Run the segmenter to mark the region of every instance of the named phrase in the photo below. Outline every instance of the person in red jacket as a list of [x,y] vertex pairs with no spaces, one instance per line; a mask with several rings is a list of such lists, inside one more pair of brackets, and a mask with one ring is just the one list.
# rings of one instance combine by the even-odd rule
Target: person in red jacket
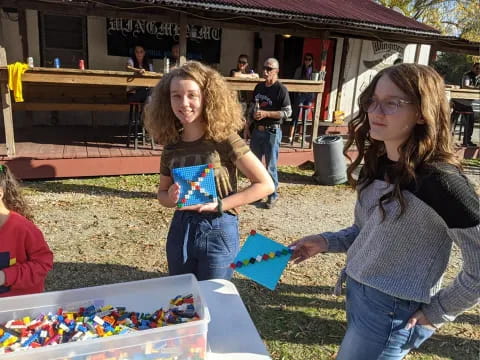
[[30,209],[22,195],[17,181],[6,165],[0,165],[0,297],[22,295],[43,292],[46,275],[53,268],[53,255],[46,242],[41,231],[30,221],[32,217]]

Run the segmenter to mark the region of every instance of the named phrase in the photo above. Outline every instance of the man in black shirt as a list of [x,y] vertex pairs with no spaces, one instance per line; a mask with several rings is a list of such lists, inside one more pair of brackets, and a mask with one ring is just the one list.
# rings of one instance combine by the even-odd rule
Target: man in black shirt
[[255,106],[252,106],[252,117],[253,129],[250,135],[248,125],[245,131],[245,138],[251,137],[250,146],[254,154],[261,160],[264,155],[267,169],[275,184],[275,192],[269,195],[266,205],[269,209],[273,207],[278,198],[278,177],[277,168],[278,156],[282,134],[280,126],[281,120],[290,116],[292,112],[288,91],[285,86],[278,81],[279,65],[278,61],[274,58],[268,58],[264,63],[263,71],[264,83],[258,83],[254,90],[253,95]]
[[479,88],[480,86],[480,63],[473,63],[471,71],[465,73],[462,78],[462,88],[468,88],[472,89]]

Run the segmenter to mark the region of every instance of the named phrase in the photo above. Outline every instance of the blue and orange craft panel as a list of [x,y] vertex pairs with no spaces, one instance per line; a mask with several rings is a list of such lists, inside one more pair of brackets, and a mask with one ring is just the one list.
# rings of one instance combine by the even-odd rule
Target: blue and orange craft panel
[[293,252],[293,250],[266,237],[252,230],[245,243],[230,267],[271,290],[274,290]]
[[217,195],[213,165],[214,164],[205,164],[203,165],[191,166],[172,169],[172,175],[175,183],[180,184],[180,191],[179,200],[176,207],[180,208],[184,206],[188,206],[213,202],[217,202]]

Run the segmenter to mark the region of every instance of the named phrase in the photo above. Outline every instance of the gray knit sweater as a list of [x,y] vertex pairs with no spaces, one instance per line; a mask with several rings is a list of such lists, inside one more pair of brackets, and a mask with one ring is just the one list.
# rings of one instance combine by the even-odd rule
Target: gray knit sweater
[[[399,218],[400,206],[397,200],[384,204],[386,215],[384,219],[378,205],[379,197],[392,190],[392,185],[384,181],[385,175],[379,172],[378,178],[361,192],[355,208],[355,225],[337,232],[330,232],[321,234],[327,239],[329,252],[347,252],[346,274],[355,280],[395,297],[423,303],[422,310],[433,325],[439,327],[446,321],[453,321],[455,317],[480,301],[480,212],[479,199],[466,178],[453,166],[442,164],[420,172],[415,183],[408,186],[402,191],[406,201],[406,210]],[[442,277],[448,263],[453,241],[461,248],[463,266],[454,281],[446,287],[441,288]],[[393,164],[387,160],[384,167],[380,167],[383,171]]]

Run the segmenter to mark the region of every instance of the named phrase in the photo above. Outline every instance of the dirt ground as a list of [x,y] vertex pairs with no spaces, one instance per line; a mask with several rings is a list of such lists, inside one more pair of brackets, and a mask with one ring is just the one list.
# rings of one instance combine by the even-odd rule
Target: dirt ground
[[[59,182],[32,182],[26,184],[30,190],[29,199],[35,210],[37,222],[44,232],[50,246],[55,253],[56,269],[48,283],[49,289],[62,289],[92,285],[101,282],[122,281],[124,271],[135,278],[141,278],[149,273],[167,273],[164,246],[172,210],[161,207],[155,199],[155,185],[153,176],[138,180],[137,188],[130,177],[123,177],[119,179],[103,178],[105,185],[98,179],[82,180],[66,180]],[[351,224],[355,195],[346,186],[326,187],[315,185],[308,174],[304,175],[284,173],[280,189],[280,199],[272,210],[265,209],[261,203],[243,207],[240,215],[241,233],[246,237],[252,228],[276,240],[287,244],[305,234],[338,229]],[[71,270],[78,271],[78,276],[71,276]],[[71,268],[64,272],[60,268],[65,266]],[[89,276],[93,269],[96,277]]]
[[[166,275],[165,241],[172,210],[161,207],[155,199],[157,176],[126,176],[122,177],[33,182],[25,182],[28,198],[35,210],[37,224],[42,229],[55,256],[55,266],[47,280],[47,290],[59,290],[148,278]],[[331,294],[338,273],[344,265],[345,257],[341,254],[325,254],[297,266],[289,265],[276,294],[262,289],[248,281],[235,277],[234,281],[274,359],[299,359],[298,354],[305,352],[303,359],[318,359],[328,358],[335,353],[345,327],[343,297],[335,299]],[[308,170],[297,170],[293,173],[287,168],[281,168],[280,201],[269,211],[259,204],[245,206],[240,214],[241,234],[246,238],[251,228],[286,245],[306,234],[339,229],[352,224],[355,194],[344,185],[331,187],[315,185]],[[426,348],[435,357],[411,357],[411,359],[478,359],[480,331],[478,307],[462,316],[460,324],[446,326]],[[308,328],[312,318],[305,317],[306,327],[295,333],[281,331],[282,322],[265,324],[262,318],[265,309],[284,310],[295,312],[298,301],[314,292],[312,299],[307,302],[307,311],[315,311],[325,302],[338,305],[338,313],[325,315],[331,317],[332,327],[328,329],[329,322],[321,322],[316,314],[310,315],[320,322],[318,328]],[[455,247],[447,279],[462,267],[459,252]],[[462,349],[460,357],[448,355],[453,348]],[[327,345],[311,339],[321,339],[325,330],[325,337],[330,339]],[[293,297],[290,293],[292,288],[297,292]]]

